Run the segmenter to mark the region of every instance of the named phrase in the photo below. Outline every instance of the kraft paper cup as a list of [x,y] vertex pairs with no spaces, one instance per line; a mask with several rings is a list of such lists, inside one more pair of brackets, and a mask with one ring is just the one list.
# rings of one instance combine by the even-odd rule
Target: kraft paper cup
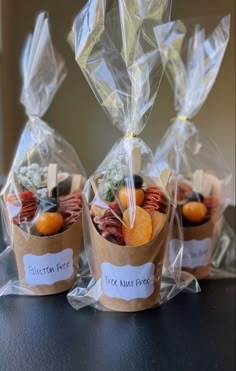
[[76,280],[76,276],[78,268],[78,262],[80,251],[82,232],[82,215],[67,231],[51,236],[40,237],[28,234],[23,231],[17,226],[13,224],[14,244],[14,248],[20,284],[24,288],[28,290],[34,295],[47,295],[54,294],[66,291],[72,287]]
[[[183,240],[184,250],[182,260],[182,270],[190,273],[198,279],[203,279],[208,278],[210,269],[210,263],[214,245],[215,241],[214,234],[215,226],[215,222],[212,218],[209,221],[199,226],[186,228],[183,228]],[[174,228],[174,238],[177,238],[178,232]],[[171,242],[173,243],[173,239]]]
[[99,303],[105,307],[114,311],[131,312],[144,310],[153,307],[159,303],[160,286],[161,275],[166,243],[167,235],[168,222],[166,222],[158,236],[148,243],[140,246],[122,246],[111,243],[102,237],[96,229],[92,221],[86,201],[83,199],[83,206],[84,216],[89,229],[91,239],[93,258],[93,265],[92,270],[96,278],[101,284],[101,294],[99,298]]

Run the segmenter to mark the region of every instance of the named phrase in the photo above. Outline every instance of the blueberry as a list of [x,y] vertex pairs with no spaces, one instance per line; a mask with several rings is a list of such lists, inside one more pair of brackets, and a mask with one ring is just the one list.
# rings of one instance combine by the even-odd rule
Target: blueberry
[[203,202],[204,198],[201,194],[196,192],[194,192],[190,193],[187,197],[187,200],[190,201]]
[[57,210],[57,206],[56,199],[52,197],[47,197],[47,198],[40,200],[40,209],[44,212],[56,212]]
[[[140,176],[136,174],[134,174],[133,177],[134,187],[137,189],[142,187],[143,183],[143,178]],[[128,176],[124,178],[124,185],[129,188],[129,187],[133,186],[132,185],[129,177]]]
[[140,176],[135,174],[134,176],[133,174],[135,188],[141,188],[143,184],[143,178]]

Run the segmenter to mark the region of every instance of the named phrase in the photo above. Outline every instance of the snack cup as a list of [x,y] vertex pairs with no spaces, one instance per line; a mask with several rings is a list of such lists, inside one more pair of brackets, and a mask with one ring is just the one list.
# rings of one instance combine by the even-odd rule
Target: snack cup
[[83,200],[84,217],[86,218],[88,225],[90,234],[93,253],[93,264],[92,271],[98,282],[100,282],[101,292],[99,299],[100,304],[107,308],[115,311],[132,312],[144,310],[153,307],[159,303],[160,283],[167,236],[168,222],[166,222],[158,236],[146,244],[137,246],[121,246],[110,242],[102,237],[96,229],[92,221],[86,201]]
[[[198,226],[186,227],[182,227],[183,235],[183,241],[184,247],[182,259],[182,270],[189,272],[198,279],[205,279],[209,277],[210,265],[216,238],[217,223],[220,219],[220,203],[214,212],[214,213],[208,221]],[[214,197],[218,200],[221,200],[222,186],[220,180],[215,176],[211,174],[205,173],[201,170],[197,170],[192,177],[193,184],[198,184],[197,188],[200,193],[206,195],[206,198],[209,195]],[[178,229],[174,227],[172,245],[170,250],[171,254],[175,248],[176,238],[178,241]],[[200,184],[198,181],[199,175],[200,173]]]
[[[182,260],[182,270],[190,273],[198,279],[204,279],[208,278],[209,274],[211,257],[212,255],[215,242],[214,232],[215,230],[216,221],[213,218],[203,224],[195,227],[183,228],[183,240],[184,248]],[[177,230],[174,228],[173,237],[174,238],[171,242],[171,246],[170,251],[174,252],[175,238],[178,239],[177,234]]]
[[61,233],[51,236],[40,237],[28,234],[20,229],[17,225],[13,225],[14,247],[19,278],[21,287],[27,290],[34,295],[47,295],[60,293],[69,290],[76,281],[76,275],[78,268],[78,262],[80,251],[82,232],[82,216],[80,215],[79,219],[67,230]]

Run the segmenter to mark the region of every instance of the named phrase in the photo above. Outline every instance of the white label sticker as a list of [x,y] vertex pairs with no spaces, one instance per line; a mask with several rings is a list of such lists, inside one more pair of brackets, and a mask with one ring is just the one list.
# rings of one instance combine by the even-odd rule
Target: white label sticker
[[[211,244],[211,239],[209,238],[199,240],[191,240],[183,242],[184,248],[182,259],[182,267],[193,268],[207,265],[209,261],[210,248]],[[176,261],[176,267],[179,268],[180,263],[180,259],[175,258],[180,250],[180,240],[171,240],[170,243],[169,255],[170,263],[173,264],[176,259]]]
[[56,282],[69,279],[73,273],[73,250],[68,248],[60,252],[52,254],[48,253],[44,255],[38,256],[30,254],[24,255],[23,259],[25,275],[25,279],[28,284],[33,285],[50,285]]
[[139,298],[147,298],[153,293],[154,289],[154,275],[155,267],[153,263],[147,263],[141,266],[133,266],[129,265],[123,266],[116,266],[109,263],[102,263],[101,267],[102,269],[102,286],[104,294],[109,297],[116,298],[120,298],[128,301],[129,300]]

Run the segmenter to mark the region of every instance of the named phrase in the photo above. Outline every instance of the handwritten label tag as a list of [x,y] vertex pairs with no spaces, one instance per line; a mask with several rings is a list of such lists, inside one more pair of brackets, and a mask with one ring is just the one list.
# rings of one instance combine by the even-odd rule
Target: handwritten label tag
[[109,263],[102,263],[101,267],[102,271],[102,288],[105,295],[112,298],[118,298],[126,300],[126,301],[138,298],[147,298],[153,293],[154,289],[154,273],[155,267],[153,263],[147,263],[143,265],[139,266],[133,266],[129,265],[123,266],[116,266]]
[[44,255],[38,256],[29,254],[24,255],[23,259],[25,275],[25,279],[27,283],[34,286],[37,285],[50,285],[56,282],[69,279],[73,273],[73,250],[68,248],[60,252],[52,254],[48,253]]
[[[199,240],[191,240],[183,242],[184,246],[182,261],[182,266],[188,268],[193,268],[207,265],[209,261],[210,248],[211,244],[211,239],[209,238]],[[177,255],[179,251],[180,244],[179,240],[170,240],[169,258],[172,265],[173,264]],[[180,269],[180,266],[176,267]]]

